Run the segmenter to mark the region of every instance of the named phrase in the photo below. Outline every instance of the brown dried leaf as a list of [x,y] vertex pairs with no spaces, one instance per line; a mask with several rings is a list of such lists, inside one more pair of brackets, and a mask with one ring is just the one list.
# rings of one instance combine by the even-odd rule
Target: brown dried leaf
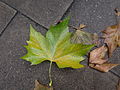
[[38,82],[38,80],[35,80],[35,86],[34,90],[53,90],[53,88],[52,87],[48,87],[43,85]]
[[103,31],[103,35],[104,33],[103,38],[105,38],[104,43],[106,43],[108,47],[109,51],[109,56],[111,56],[113,52],[116,48],[120,46],[120,24],[118,25],[113,25],[109,27],[107,27],[107,29]]
[[114,64],[106,62],[107,63],[99,64],[101,65],[95,64],[97,65],[91,66],[91,67],[102,72],[107,72],[119,64]]
[[119,64],[113,64],[109,62],[105,59],[105,56],[108,50],[106,46],[105,47],[104,45],[100,47],[95,49],[92,51],[90,53],[89,64],[90,62],[89,66],[95,69],[103,72],[107,72],[113,68],[114,67],[118,65]]
[[[106,28],[106,30],[102,31],[103,33],[103,38],[105,39],[104,42],[105,43],[107,44],[109,51],[109,57],[112,56],[113,51],[118,47],[120,47],[120,22],[118,19],[118,24],[117,25],[113,25]],[[120,16],[120,12],[117,11],[119,10],[115,9],[117,17]]]
[[104,59],[104,58],[107,51],[108,50],[106,46],[102,46],[98,48],[97,48],[90,52],[90,55],[89,62],[95,64],[102,64],[107,61]]
[[86,25],[82,24],[80,24],[78,28],[75,29],[80,30],[86,27]]

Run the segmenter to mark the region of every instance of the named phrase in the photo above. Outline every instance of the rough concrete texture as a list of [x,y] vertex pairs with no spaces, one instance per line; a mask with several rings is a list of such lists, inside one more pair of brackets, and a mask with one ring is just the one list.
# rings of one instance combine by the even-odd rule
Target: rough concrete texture
[[11,8],[7,5],[3,4],[5,3],[0,2],[0,35],[4,29],[10,21],[15,14],[17,12],[15,10]]
[[[35,66],[31,66],[29,62],[19,59],[19,58],[27,53],[26,49],[21,45],[25,45],[27,40],[29,39],[29,25],[31,24],[40,32],[45,35],[46,29],[49,25],[54,23],[62,17],[63,18],[67,16],[71,16],[70,26],[71,25],[78,26],[80,22],[81,23],[85,24],[89,27],[84,30],[91,32],[95,32],[97,33],[104,29],[108,26],[116,23],[116,21],[114,13],[114,8],[119,7],[120,5],[120,1],[118,0],[74,0],[73,4],[72,5],[70,0],[67,1],[63,0],[57,1],[59,0],[49,0],[47,3],[47,0],[14,0],[1,0],[9,5],[19,12],[11,21],[9,25],[6,27],[0,38],[0,90],[33,90],[34,86],[34,82],[37,78],[42,84],[44,84],[48,85],[49,81],[48,75],[49,61],[46,61],[40,64]],[[116,86],[118,82],[120,73],[119,68],[120,70],[120,66],[117,67],[111,70],[116,74],[114,74],[110,72],[106,73],[102,73],[93,69],[86,67],[87,68],[77,69],[66,68],[64,69],[59,69],[55,63],[54,63],[52,67],[52,72],[53,86],[54,90],[116,90]],[[109,59],[114,63],[120,63],[119,57],[120,59],[120,49],[118,48],[113,54],[113,56]],[[45,8],[52,8],[54,13],[54,8],[56,13],[46,14],[50,10],[46,11],[43,11],[48,9]],[[61,10],[60,8],[59,10],[59,4],[63,5]],[[71,7],[67,10],[70,5],[71,4]],[[41,15],[41,12],[43,12],[43,15]],[[41,27],[45,25],[45,28]],[[41,7],[45,7],[43,8],[41,9]],[[42,11],[38,11],[40,10],[44,10]],[[2,15],[0,12],[0,16]],[[20,13],[24,13],[24,15],[22,14]],[[49,4],[48,6],[46,5]]]
[[2,0],[7,3],[13,7],[17,9],[28,16],[29,17],[34,20],[38,23],[48,28],[51,24],[54,24],[58,22],[64,14],[65,12],[69,7],[73,1],[74,0]]
[[87,31],[92,32],[96,32],[96,33],[100,32],[100,31],[105,29],[107,26],[111,25],[116,24],[116,19],[114,13],[115,13],[114,10],[115,8],[119,8],[120,4],[120,1],[118,0],[92,0],[93,1],[89,0],[75,0],[73,4],[69,10],[67,14],[67,15],[71,16],[71,25],[78,26],[80,24],[86,24],[87,26]]

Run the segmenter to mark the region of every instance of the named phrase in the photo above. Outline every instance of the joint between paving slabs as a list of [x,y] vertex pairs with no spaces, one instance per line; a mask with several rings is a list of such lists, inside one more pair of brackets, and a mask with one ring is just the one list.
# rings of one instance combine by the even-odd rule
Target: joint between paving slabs
[[[70,5],[62,16],[60,20],[63,20],[67,15],[68,12],[69,14],[69,11],[71,8],[74,2],[74,0],[73,1]],[[58,21],[58,23],[59,23],[59,22]]]
[[18,11],[18,10],[10,5],[3,1],[0,1],[1,2],[5,4],[16,11],[17,13]]
[[[34,20],[20,11],[12,6],[3,1],[0,1],[3,3],[7,5],[13,9],[17,11],[18,14],[18,12],[22,14],[20,15],[22,15],[29,19],[38,25],[42,27],[47,30],[49,29],[44,26],[38,23]],[[60,20],[63,20],[69,11],[72,6],[74,2],[74,0],[73,1],[69,6],[65,12],[62,16]],[[59,22],[58,21],[58,23],[59,23]],[[0,34],[0,36],[1,36],[1,35]]]
[[18,13],[17,11],[16,11],[12,18],[10,20],[5,27],[0,34],[0,38],[1,37],[3,33],[4,33],[6,29],[13,20]]
[[28,16],[19,11],[18,12],[22,14],[20,15],[22,15],[30,20],[40,26],[46,30],[47,30],[49,29],[44,26],[38,23],[34,20],[32,19]]
[[47,30],[49,29],[47,28],[42,25],[38,23],[34,20],[32,19],[28,16],[23,13],[17,9],[8,4],[3,1],[0,1],[3,3],[7,5],[11,8],[15,10],[16,10],[17,13],[19,13],[32,21],[38,25],[42,27]]
[[109,72],[118,77],[119,79],[120,77],[120,75],[115,72],[116,71],[110,70]]

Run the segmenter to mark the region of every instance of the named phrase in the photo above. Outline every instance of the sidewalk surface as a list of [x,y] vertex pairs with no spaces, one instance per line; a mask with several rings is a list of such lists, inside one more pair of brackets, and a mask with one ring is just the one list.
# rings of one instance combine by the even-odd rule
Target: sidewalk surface
[[[26,54],[26,50],[21,46],[26,44],[26,40],[30,39],[29,38],[29,25],[32,24],[37,30],[43,34],[45,34],[51,24],[53,25],[55,24],[60,20],[68,16],[71,16],[70,25],[77,26],[81,23],[81,24],[85,24],[89,27],[84,30],[94,33],[92,32],[100,32],[100,31],[105,29],[106,27],[111,25],[116,24],[116,19],[114,13],[114,9],[117,8],[115,7],[120,8],[120,0],[0,0],[0,90],[33,90],[34,86],[34,82],[37,78],[42,84],[48,84],[49,82],[48,73],[49,63],[50,62],[46,61],[41,64],[35,66],[31,66],[29,62],[19,59],[22,56]],[[118,66],[114,68],[110,71],[106,73],[102,73],[93,69],[89,68],[84,68],[76,70],[68,68],[66,69],[59,69],[56,64],[53,64],[52,68],[52,72],[53,84],[54,90],[116,90],[116,86],[120,77],[120,66]],[[110,59],[111,62],[116,63],[120,63],[120,48],[118,48]]]

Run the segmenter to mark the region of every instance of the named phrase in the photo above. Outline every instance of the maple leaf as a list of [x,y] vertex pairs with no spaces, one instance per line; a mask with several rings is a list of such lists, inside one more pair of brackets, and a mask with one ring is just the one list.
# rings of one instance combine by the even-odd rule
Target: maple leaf
[[83,56],[95,45],[91,45],[75,44],[71,44],[70,40],[71,36],[71,34],[68,29],[68,24],[69,20],[68,18],[61,22],[55,26],[51,26],[47,33],[45,37],[40,33],[35,30],[31,25],[30,28],[30,39],[31,40],[27,41],[28,45],[24,47],[26,48],[28,53],[24,56],[23,55],[22,59],[29,61],[34,65],[38,64],[46,60],[48,60],[54,62],[58,65],[59,68],[71,67],[72,68],[79,68],[83,67],[83,65],[79,63],[84,60],[84,58]]
[[107,47],[103,45],[103,46],[100,47],[95,49],[94,50],[90,52],[89,63],[90,63],[89,66],[95,69],[103,72],[107,72],[119,64],[113,64],[109,62],[105,59],[105,56],[108,50],[108,48]]
[[[105,43],[107,44],[109,51],[109,57],[112,56],[113,51],[118,47],[120,47],[120,23],[116,24],[118,25],[113,25],[108,27],[104,30],[102,31],[103,33],[103,38],[105,39],[104,42]],[[116,11],[116,15],[118,15],[119,17],[120,13],[120,12],[117,13]]]
[[34,90],[53,90],[53,87],[48,87],[41,84],[36,80],[35,81],[35,86]]
[[96,33],[92,33],[94,34],[81,30],[87,26],[83,24],[79,24],[81,25],[77,28],[73,28],[76,29],[75,33],[73,33],[71,40],[72,43],[76,43],[89,44],[87,45],[92,44],[98,44],[99,43],[98,40],[98,35]]

